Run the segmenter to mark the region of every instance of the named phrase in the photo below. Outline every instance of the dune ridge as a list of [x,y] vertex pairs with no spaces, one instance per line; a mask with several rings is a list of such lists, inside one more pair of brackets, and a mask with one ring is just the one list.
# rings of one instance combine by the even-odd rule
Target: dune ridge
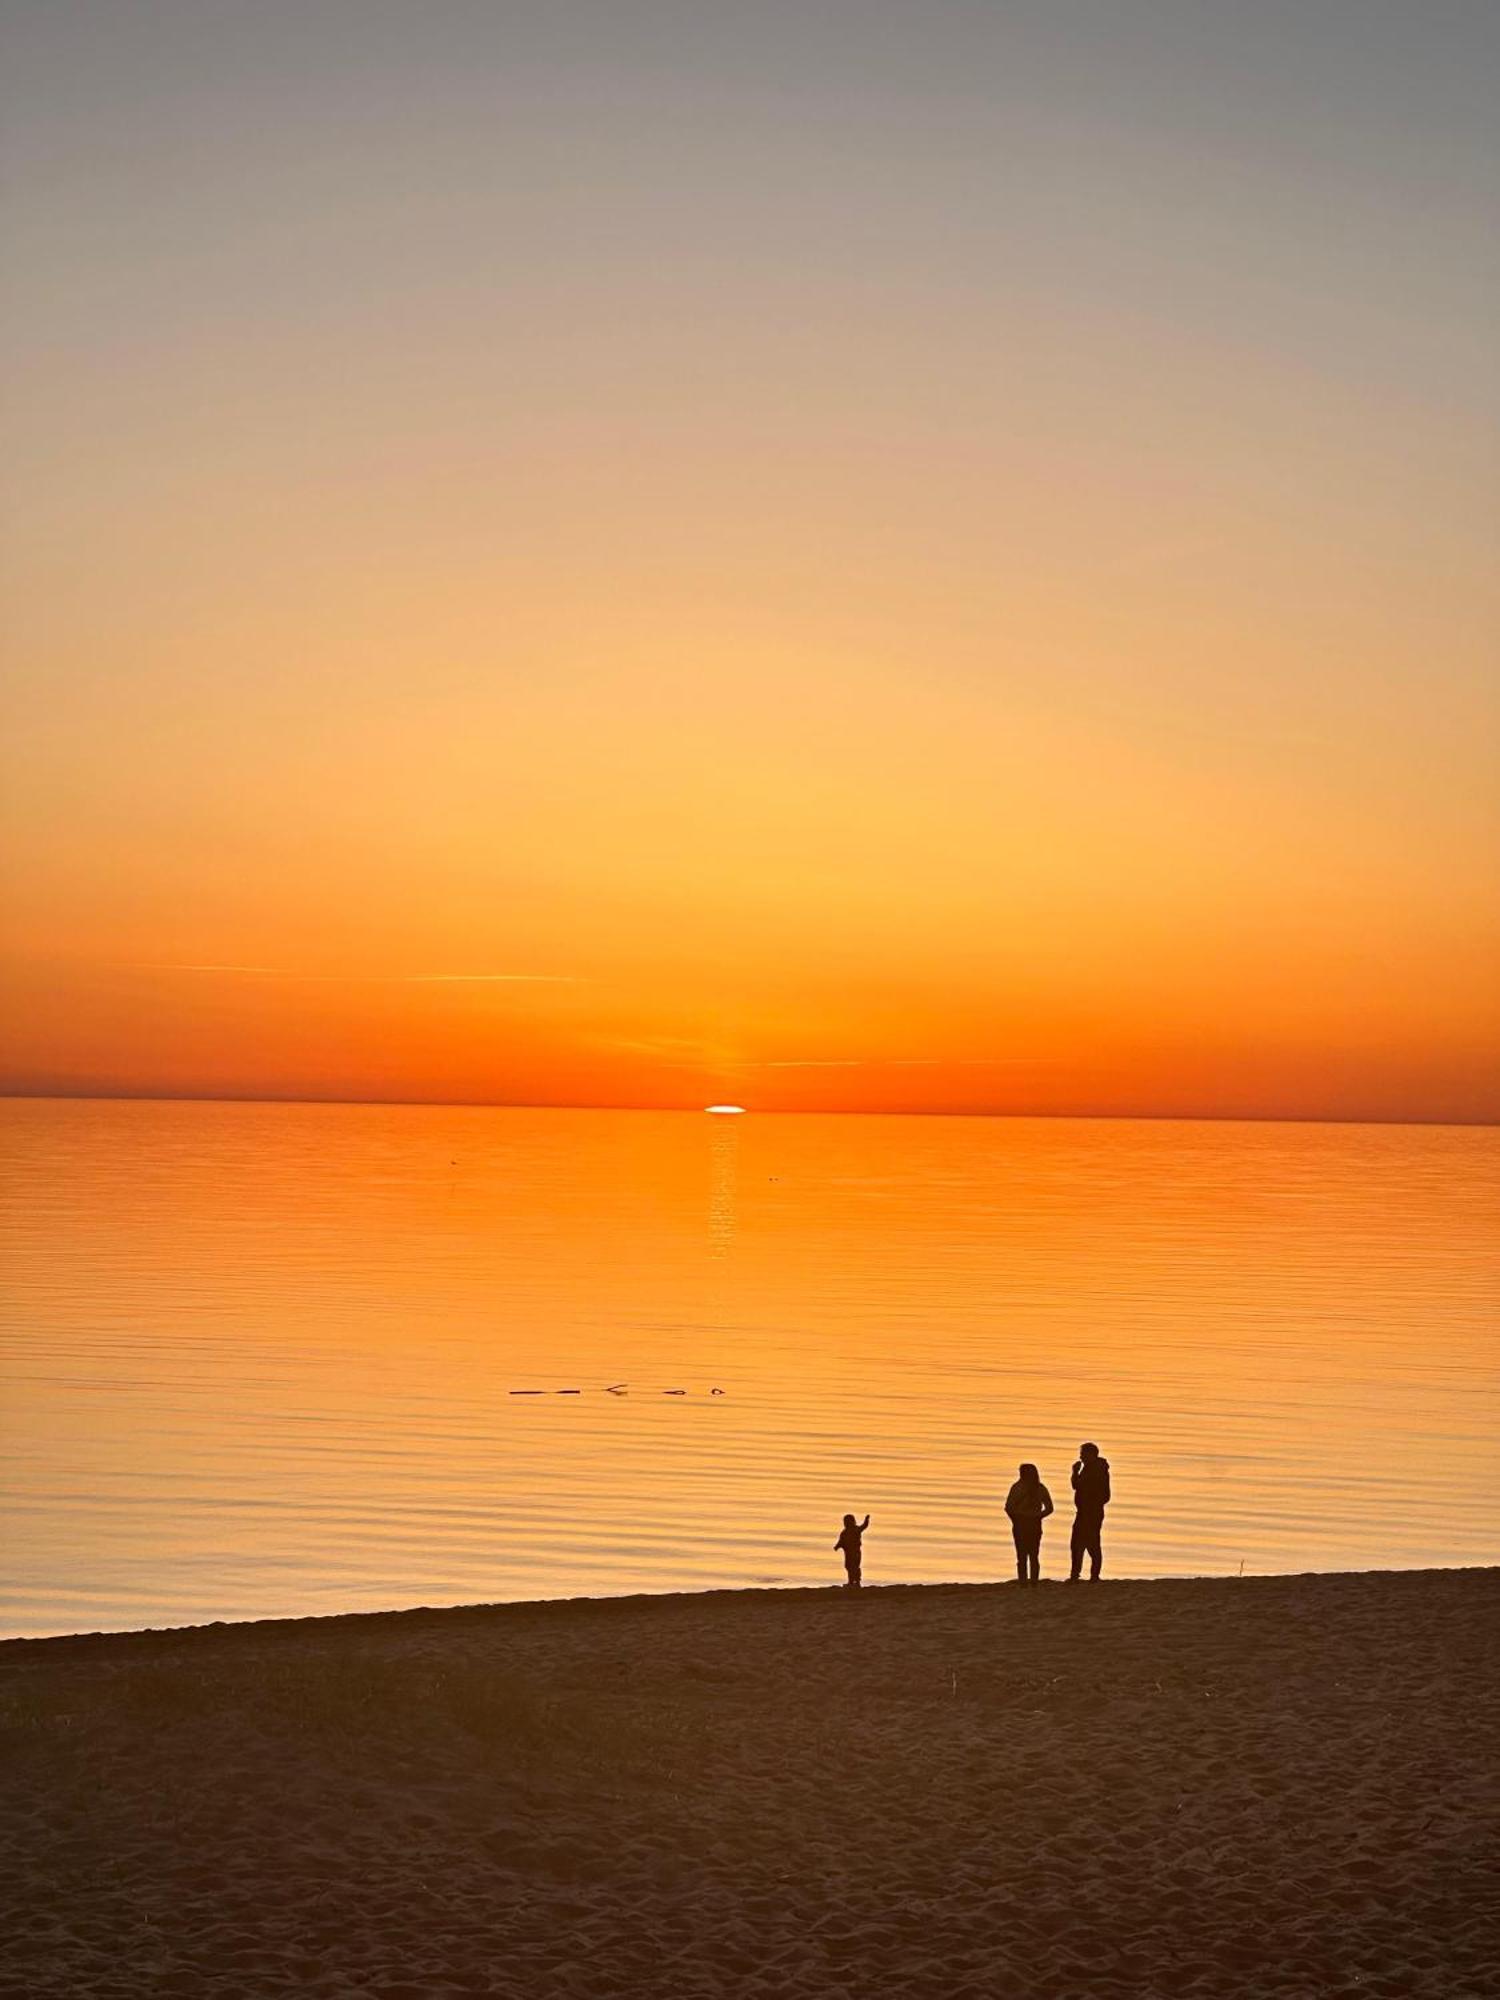
[[1475,1996],[1500,1991],[1500,1648],[1500,1569],[1178,1581],[741,1592],[428,1610],[0,1644],[0,1715],[10,1776],[0,1813],[0,1850],[14,1901],[0,1954],[0,1993],[32,2000],[302,1994],[412,2000],[455,1995],[918,1996],[957,2000],[1196,1995]]

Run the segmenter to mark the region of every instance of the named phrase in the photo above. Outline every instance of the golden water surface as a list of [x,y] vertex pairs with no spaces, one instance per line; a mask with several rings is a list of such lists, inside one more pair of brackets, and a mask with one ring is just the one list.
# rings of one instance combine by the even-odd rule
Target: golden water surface
[[1044,1570],[1066,1568],[1067,1468],[1081,1439],[1096,1438],[1114,1467],[1105,1561],[1118,1576],[1492,1562],[1500,1545],[1500,1409],[1494,1363],[1500,1132],[1479,1128],[664,1114],[403,1107],[14,1101],[2,1107],[7,1169],[4,1435],[10,1492],[0,1629],[31,1633],[569,1594],[837,1581],[840,1515],[871,1512],[866,1581],[1001,1577],[1013,1567],[1001,1501],[1020,1458],[1035,1459],[1061,1505],[1044,1544]]

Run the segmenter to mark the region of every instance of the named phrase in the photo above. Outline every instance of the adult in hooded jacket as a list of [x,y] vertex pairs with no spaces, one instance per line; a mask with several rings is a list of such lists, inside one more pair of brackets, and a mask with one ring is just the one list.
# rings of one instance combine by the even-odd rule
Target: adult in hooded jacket
[[1071,1538],[1071,1582],[1079,1579],[1085,1554],[1090,1561],[1090,1580],[1098,1580],[1102,1565],[1102,1529],[1105,1510],[1111,1499],[1109,1462],[1102,1457],[1096,1444],[1090,1442],[1081,1445],[1078,1459],[1072,1467],[1071,1480],[1075,1506],[1075,1517]]

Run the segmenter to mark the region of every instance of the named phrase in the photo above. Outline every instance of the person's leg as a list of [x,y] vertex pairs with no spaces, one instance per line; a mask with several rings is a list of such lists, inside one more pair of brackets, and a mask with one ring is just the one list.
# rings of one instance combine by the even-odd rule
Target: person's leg
[[1012,1531],[1017,1570],[1017,1580],[1023,1584],[1026,1580],[1026,1555],[1024,1531],[1019,1522],[1012,1522]]
[[1078,1581],[1081,1571],[1083,1558],[1086,1548],[1086,1540],[1088,1525],[1083,1516],[1075,1514],[1070,1541],[1070,1581]]
[[1099,1578],[1102,1566],[1102,1515],[1092,1523],[1092,1531],[1088,1547],[1090,1559],[1090,1575],[1092,1581]]
[[859,1589],[861,1585],[861,1567],[859,1563],[850,1561],[847,1565],[847,1587],[853,1589]]
[[1040,1552],[1042,1536],[1041,1526],[1039,1522],[1033,1531],[1028,1552],[1030,1576],[1030,1582],[1035,1584],[1040,1582]]

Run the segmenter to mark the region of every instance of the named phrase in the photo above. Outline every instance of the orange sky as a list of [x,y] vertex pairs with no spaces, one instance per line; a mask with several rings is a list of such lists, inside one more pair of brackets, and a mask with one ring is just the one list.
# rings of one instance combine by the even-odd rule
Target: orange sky
[[0,357],[6,403],[4,1085],[9,1090],[300,1095],[610,1104],[1483,1118],[1500,1116],[1500,701],[1496,692],[1494,283],[1484,246],[1498,168],[1482,75],[1494,41],[1481,9],[1439,7],[1444,32],[1347,7],[1201,11],[1130,2],[1081,29],[1043,6],[710,11],[701,37],[658,0],[557,10],[266,5],[237,17],[161,4],[37,11],[12,36],[4,221],[14,297]]

